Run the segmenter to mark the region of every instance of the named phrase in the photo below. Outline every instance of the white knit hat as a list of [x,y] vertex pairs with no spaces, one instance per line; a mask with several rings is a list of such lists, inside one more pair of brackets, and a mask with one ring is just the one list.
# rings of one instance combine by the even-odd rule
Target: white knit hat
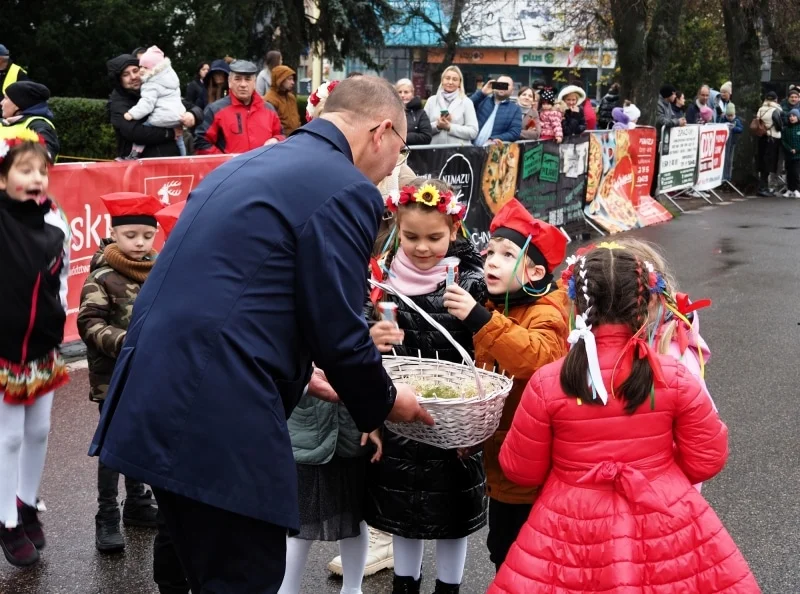
[[726,92],[732,94],[732,82],[728,81],[723,84],[720,88],[720,92]]

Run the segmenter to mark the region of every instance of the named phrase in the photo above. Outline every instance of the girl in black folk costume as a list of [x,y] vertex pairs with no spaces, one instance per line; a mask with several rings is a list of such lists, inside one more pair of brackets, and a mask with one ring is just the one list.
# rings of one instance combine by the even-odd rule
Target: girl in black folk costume
[[0,262],[3,277],[0,283],[0,544],[7,560],[15,566],[26,566],[37,562],[45,540],[38,514],[44,508],[37,497],[45,462],[54,390],[68,381],[67,370],[59,352],[66,316],[66,282],[68,271],[68,226],[48,196],[48,154],[41,137],[29,130],[5,131],[0,130]]
[[[384,428],[382,460],[368,467],[366,518],[370,526],[393,534],[394,563],[395,571],[393,592],[419,592],[424,540],[436,540],[437,593],[458,593],[466,558],[467,536],[486,524],[485,477],[481,453],[468,453],[442,449],[404,438]],[[394,246],[382,261],[382,281],[408,297],[447,329],[468,352],[473,352],[472,334],[468,327],[448,313],[443,303],[449,258],[458,258],[458,276],[456,282],[479,302],[484,302],[486,292],[481,259],[471,242],[459,234],[464,208],[443,181],[418,178],[402,189],[398,195],[387,200],[387,207],[396,213]],[[403,344],[395,347],[397,355],[406,355],[460,362],[462,358],[444,336],[397,299],[387,295],[382,298],[398,304],[397,322],[404,335]],[[390,326],[384,337],[372,335],[377,345],[391,348],[394,337]],[[373,292],[373,300],[381,297]]]

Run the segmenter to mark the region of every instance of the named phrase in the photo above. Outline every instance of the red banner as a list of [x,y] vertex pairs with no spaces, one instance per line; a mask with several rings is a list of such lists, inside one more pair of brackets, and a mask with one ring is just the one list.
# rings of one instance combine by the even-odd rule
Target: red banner
[[[76,324],[82,286],[89,271],[90,263],[102,239],[110,236],[110,218],[100,200],[100,196],[111,192],[130,191],[148,193],[158,198],[166,205],[185,200],[189,194],[210,171],[231,158],[230,154],[210,156],[123,161],[103,163],[62,164],[51,167],[49,193],[63,209],[71,227],[70,261],[67,321],[64,342],[79,340]],[[163,245],[164,237],[159,233],[154,247],[158,250]]]
[[649,195],[653,176],[657,146],[655,129],[642,127],[630,130],[593,133],[590,138],[587,193],[585,214],[609,232],[615,233],[670,220],[671,214]]

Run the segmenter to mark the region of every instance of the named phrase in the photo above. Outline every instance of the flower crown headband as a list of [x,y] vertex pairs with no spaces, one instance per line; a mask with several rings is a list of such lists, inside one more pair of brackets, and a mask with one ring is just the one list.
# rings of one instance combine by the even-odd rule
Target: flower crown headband
[[44,138],[33,130],[27,129],[22,129],[6,128],[0,127],[0,163],[2,163],[11,149],[26,142],[32,142],[44,145],[45,143]]
[[450,190],[441,192],[432,184],[428,183],[419,188],[411,186],[404,186],[399,193],[392,193],[386,199],[386,208],[395,213],[399,206],[415,202],[431,207],[437,208],[440,212],[452,216],[457,221],[461,221],[465,215],[466,207],[458,201],[460,194],[456,195]]
[[316,117],[321,110],[330,94],[341,81],[333,80],[323,84],[310,95],[307,103],[306,112],[306,121],[309,122]]

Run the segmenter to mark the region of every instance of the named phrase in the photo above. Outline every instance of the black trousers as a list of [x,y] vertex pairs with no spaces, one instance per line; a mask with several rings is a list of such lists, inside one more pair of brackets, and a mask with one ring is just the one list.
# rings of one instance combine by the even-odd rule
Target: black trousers
[[157,518],[158,524],[153,546],[153,578],[159,589],[160,594],[189,594],[189,584],[184,574],[184,570],[174,545],[162,512],[160,510]]
[[487,547],[490,553],[490,559],[495,565],[497,572],[505,560],[510,549],[528,518],[532,509],[532,504],[508,504],[489,498],[489,530],[487,540]]
[[767,135],[759,138],[758,145],[759,172],[760,180],[760,189],[764,190],[769,188],[769,177],[770,173],[776,173],[778,164],[780,140],[772,138]]
[[278,526],[221,509],[160,489],[153,489],[157,500],[193,594],[276,594],[280,588],[285,572],[286,542],[286,529]]
[[786,160],[787,186],[789,191],[796,191],[800,190],[800,159],[791,159],[796,155],[786,154]]

